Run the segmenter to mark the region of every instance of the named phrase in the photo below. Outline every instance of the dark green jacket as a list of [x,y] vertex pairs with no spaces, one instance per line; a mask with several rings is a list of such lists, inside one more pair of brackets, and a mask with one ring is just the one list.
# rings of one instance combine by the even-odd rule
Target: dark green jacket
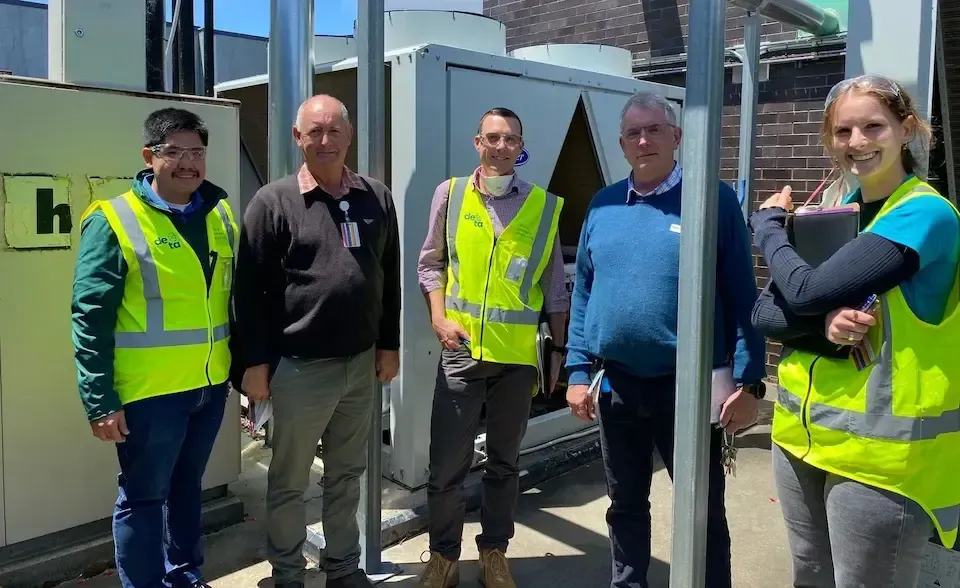
[[[72,332],[78,376],[79,393],[90,421],[104,417],[122,408],[118,395],[114,387],[114,332],[128,269],[117,238],[102,211],[97,210],[83,221],[74,278],[72,302]],[[205,181],[194,196],[194,201],[185,214],[172,211],[148,187],[152,172],[144,169],[131,184],[135,194],[145,202],[169,216],[182,237],[194,251],[206,252],[208,248],[205,218],[227,194],[215,185]],[[209,285],[212,275],[208,255],[197,255]]]

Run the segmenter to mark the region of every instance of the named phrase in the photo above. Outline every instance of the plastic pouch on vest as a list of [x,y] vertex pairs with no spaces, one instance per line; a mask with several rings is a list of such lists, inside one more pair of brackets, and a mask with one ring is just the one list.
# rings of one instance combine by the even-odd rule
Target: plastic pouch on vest
[[528,264],[528,260],[524,257],[520,256],[512,256],[509,263],[504,278],[513,282],[519,282],[522,278]]

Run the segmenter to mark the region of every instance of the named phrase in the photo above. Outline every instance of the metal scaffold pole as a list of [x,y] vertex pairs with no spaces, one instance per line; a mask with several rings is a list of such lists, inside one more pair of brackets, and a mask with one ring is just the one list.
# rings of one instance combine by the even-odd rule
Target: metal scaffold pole
[[717,223],[724,65],[725,0],[699,0],[691,3],[689,13],[689,38],[683,148],[684,176],[681,205],[683,212],[680,252],[676,409],[672,562],[670,574],[670,588],[704,588],[705,568],[711,383]]
[[738,191],[745,219],[749,217],[754,190],[755,141],[759,91],[759,71],[761,32],[761,15],[756,12],[749,12],[744,27],[744,47],[741,54],[742,72],[739,153]]
[[[358,169],[360,173],[383,181],[386,175],[385,162],[386,151],[385,118],[386,111],[384,67],[384,0],[359,0],[358,5],[357,34],[358,53],[357,102]],[[361,480],[361,500],[358,516],[361,538],[361,566],[372,582],[381,582],[401,572],[398,567],[382,560],[381,506],[382,480],[382,388],[377,382],[371,407],[370,428],[367,446],[367,469]]]

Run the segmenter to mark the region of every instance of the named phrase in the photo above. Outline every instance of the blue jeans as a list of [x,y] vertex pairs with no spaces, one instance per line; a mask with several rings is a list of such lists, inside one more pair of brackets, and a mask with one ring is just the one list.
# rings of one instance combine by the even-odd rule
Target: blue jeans
[[[603,461],[611,504],[606,514],[612,550],[612,573],[611,588],[648,588],[648,572],[651,555],[651,521],[649,497],[654,467],[653,450],[657,450],[672,479],[674,456],[675,393],[675,377],[640,379],[607,364],[606,372],[612,391],[600,395],[598,410]],[[709,455],[709,467],[706,562],[706,588],[731,588],[731,544],[724,506],[725,480],[721,459],[722,435],[720,429],[712,428]]]
[[125,442],[116,444],[121,473],[118,477],[119,493],[113,517],[113,532],[117,565],[123,588],[158,588],[162,586],[185,587],[201,581],[200,568],[203,562],[201,539],[201,480],[222,422],[228,390],[226,384],[132,402],[123,408],[129,433]]

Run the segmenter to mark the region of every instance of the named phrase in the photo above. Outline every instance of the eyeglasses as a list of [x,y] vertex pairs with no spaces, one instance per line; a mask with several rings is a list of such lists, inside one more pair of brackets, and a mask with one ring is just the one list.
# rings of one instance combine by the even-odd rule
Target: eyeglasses
[[521,136],[511,134],[491,133],[485,133],[487,134],[478,135],[486,146],[491,147],[498,147],[501,142],[502,141],[507,148],[515,148],[522,144],[523,140]]
[[155,154],[163,159],[173,161],[178,161],[185,158],[196,161],[205,159],[206,147],[197,147],[187,148],[166,144],[161,144],[152,147],[151,151]]
[[674,126],[664,123],[641,127],[631,128],[624,131],[621,134],[625,141],[632,143],[636,143],[640,141],[644,134],[650,139],[656,139],[665,135],[673,129]]
[[893,80],[885,76],[874,74],[866,74],[844,80],[834,85],[828,93],[825,102],[825,106],[828,106],[853,86],[862,86],[879,90],[893,95],[899,99],[901,93],[899,85]]

